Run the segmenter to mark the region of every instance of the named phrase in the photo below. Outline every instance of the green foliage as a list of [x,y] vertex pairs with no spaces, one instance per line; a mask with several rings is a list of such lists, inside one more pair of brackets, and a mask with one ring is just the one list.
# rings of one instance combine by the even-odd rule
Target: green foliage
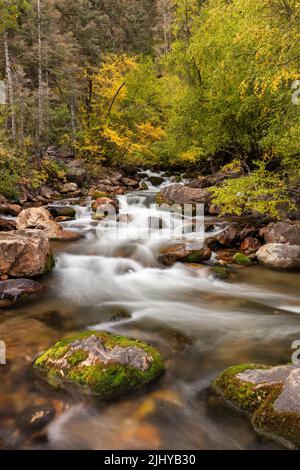
[[246,176],[235,179],[228,179],[219,187],[210,188],[213,195],[213,203],[221,209],[222,213],[229,214],[235,214],[239,215],[250,212],[254,210],[260,214],[270,214],[276,218],[279,214],[279,206],[282,204],[291,205],[287,192],[286,184],[279,174],[266,170],[265,162],[261,162],[256,170]]

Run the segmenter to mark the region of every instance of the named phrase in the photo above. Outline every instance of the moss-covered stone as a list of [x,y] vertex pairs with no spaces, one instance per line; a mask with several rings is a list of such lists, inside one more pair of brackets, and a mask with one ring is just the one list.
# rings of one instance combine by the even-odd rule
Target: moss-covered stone
[[222,280],[226,280],[230,278],[230,273],[229,269],[223,266],[216,266],[211,269],[211,271],[213,276],[218,279]]
[[245,364],[229,368],[218,377],[213,384],[213,390],[223,397],[227,402],[248,415],[254,428],[259,434],[272,439],[289,448],[300,448],[300,367],[289,364],[284,366],[272,367],[263,365]]
[[233,366],[221,374],[213,384],[213,389],[224,397],[229,402],[248,414],[252,414],[258,407],[266,396],[266,392],[263,390],[255,390],[255,384],[248,382],[244,382],[238,379],[237,375],[247,370],[254,369],[260,369],[267,368],[267,366],[251,364],[243,364],[241,365]]
[[107,399],[119,396],[127,392],[143,387],[152,381],[163,372],[164,366],[161,354],[151,346],[136,340],[121,336],[115,336],[106,332],[88,331],[58,342],[35,361],[34,368],[44,374],[50,384],[57,386],[74,385],[81,388],[83,392]]
[[242,253],[237,253],[233,258],[234,263],[239,264],[237,265],[242,265],[247,266],[252,265],[252,262],[250,258]]
[[114,197],[114,193],[103,192],[99,191],[94,191],[92,195],[92,199],[95,200],[100,199],[98,198],[109,197]]

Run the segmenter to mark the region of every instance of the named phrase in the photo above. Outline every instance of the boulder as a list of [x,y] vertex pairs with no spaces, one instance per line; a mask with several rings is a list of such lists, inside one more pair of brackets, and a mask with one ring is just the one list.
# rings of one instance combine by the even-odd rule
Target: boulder
[[16,204],[12,204],[4,203],[5,204],[0,204],[0,213],[7,215],[12,215],[10,216],[16,217],[19,215],[22,210],[22,207]]
[[66,183],[61,187],[60,191],[63,195],[64,194],[74,193],[78,191],[78,185],[75,183]]
[[255,430],[262,435],[273,439],[287,447],[294,448],[300,448],[300,365],[286,365],[274,367],[263,365],[247,364],[229,368],[219,376],[213,385],[213,389],[229,403],[248,415]]
[[183,261],[189,263],[200,263],[204,261],[208,261],[211,257],[212,253],[210,249],[205,245],[201,248],[195,249],[191,248],[188,243],[183,242],[175,245],[167,246],[162,248],[159,257],[159,262],[166,266],[172,266],[175,262]]
[[0,309],[1,307],[1,301],[7,302],[5,306],[9,306],[15,303],[21,299],[26,298],[38,293],[42,290],[42,286],[37,282],[32,280],[24,279],[15,279],[13,280],[0,281]]
[[148,178],[150,179],[149,180],[153,186],[159,186],[164,183],[165,179],[163,177],[159,176],[152,176]]
[[76,187],[82,188],[87,178],[87,172],[84,168],[80,167],[80,163],[76,162],[71,162],[67,167],[66,174],[66,178],[69,183],[74,183],[78,186]]
[[121,183],[130,188],[134,189],[138,189],[139,187],[139,182],[133,179],[125,177],[121,178]]
[[25,209],[21,212],[17,218],[17,229],[20,230],[31,228],[35,228],[42,223],[50,221],[51,215],[49,211],[44,208],[41,207],[37,208],[33,208]]
[[157,197],[157,203],[175,204],[203,204],[206,206],[208,206],[211,200],[211,196],[208,190],[204,189],[200,189],[192,188],[178,184],[172,184],[174,185],[167,186],[161,190]]
[[293,245],[274,243],[263,245],[257,252],[256,255],[259,262],[267,266],[272,268],[285,270],[294,269],[300,268],[300,246],[296,245]]
[[20,230],[4,233],[0,233],[0,276],[7,275],[18,278],[31,277],[35,277],[48,272],[54,267],[54,260],[50,246],[49,241],[45,236],[42,231],[32,230]]
[[164,368],[162,356],[156,349],[142,342],[104,332],[87,331],[71,338],[58,342],[35,361],[34,369],[46,377],[51,385],[66,387],[72,385],[78,388],[84,393],[107,399],[114,398],[143,387],[152,381],[162,373]]
[[0,232],[6,232],[14,230],[16,230],[16,224],[15,220],[5,219],[0,219]]
[[114,210],[118,211],[119,209],[119,203],[117,199],[114,199],[106,197],[100,197],[93,202],[92,206],[92,210],[95,212],[99,209],[104,209],[110,206],[114,208]]
[[47,209],[51,214],[54,218],[61,217],[75,218],[76,216],[76,211],[73,207],[69,206],[51,205],[52,206],[48,206]]
[[281,243],[285,244],[286,243],[292,245],[300,245],[300,225],[284,222],[278,222],[276,223],[272,223],[265,227],[260,230],[260,234],[264,239],[266,243]]

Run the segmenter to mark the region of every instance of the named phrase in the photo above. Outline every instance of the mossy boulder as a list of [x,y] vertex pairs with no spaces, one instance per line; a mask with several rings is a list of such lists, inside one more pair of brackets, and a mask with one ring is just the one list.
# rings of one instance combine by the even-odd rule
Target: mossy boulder
[[248,266],[252,265],[252,261],[251,260],[249,257],[242,253],[238,253],[233,257],[233,261],[234,263],[239,265]]
[[71,385],[80,388],[82,392],[105,399],[115,398],[129,392],[143,387],[154,380],[163,372],[164,366],[161,354],[153,347],[139,341],[120,336],[115,336],[107,332],[88,331],[60,341],[39,357],[34,364],[34,369],[41,372],[51,384],[57,387],[64,387]]
[[244,413],[249,417],[254,428],[258,433],[272,439],[289,448],[300,448],[300,365],[286,365],[274,367],[264,365],[245,364],[229,368],[219,376],[213,384],[213,389],[230,404]]

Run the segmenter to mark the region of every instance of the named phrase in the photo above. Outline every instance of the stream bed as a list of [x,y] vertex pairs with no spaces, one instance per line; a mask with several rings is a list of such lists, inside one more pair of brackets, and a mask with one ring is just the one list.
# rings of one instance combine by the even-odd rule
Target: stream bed
[[[120,225],[120,237],[115,236],[116,223],[97,223],[92,220],[91,202],[87,201],[87,207],[76,206],[77,220],[64,223],[64,227],[81,233],[85,237],[73,243],[53,243],[57,264],[52,274],[42,279],[45,289],[39,298],[2,312],[0,316],[0,340],[7,342],[7,365],[0,366],[0,447],[7,448],[46,449],[275,449],[278,445],[257,436],[246,419],[227,407],[210,392],[209,386],[220,372],[231,365],[251,362],[275,365],[291,361],[293,341],[300,340],[300,273],[288,273],[272,271],[259,266],[232,268],[232,277],[225,281],[214,278],[209,265],[195,267],[182,264],[163,269],[158,262],[160,247],[168,241],[154,235],[149,241],[140,235],[148,230],[149,217],[163,219],[163,228],[168,219],[153,206],[158,188],[153,187],[145,177],[150,189],[119,197],[121,213],[130,215],[129,227]],[[33,375],[31,365],[37,356],[62,336],[85,329],[105,330],[139,339],[151,343],[164,354],[166,365],[166,373],[142,393],[127,396],[119,400],[103,403],[71,391],[67,392],[53,389]],[[42,431],[36,429],[30,417],[40,412],[53,417]]]

